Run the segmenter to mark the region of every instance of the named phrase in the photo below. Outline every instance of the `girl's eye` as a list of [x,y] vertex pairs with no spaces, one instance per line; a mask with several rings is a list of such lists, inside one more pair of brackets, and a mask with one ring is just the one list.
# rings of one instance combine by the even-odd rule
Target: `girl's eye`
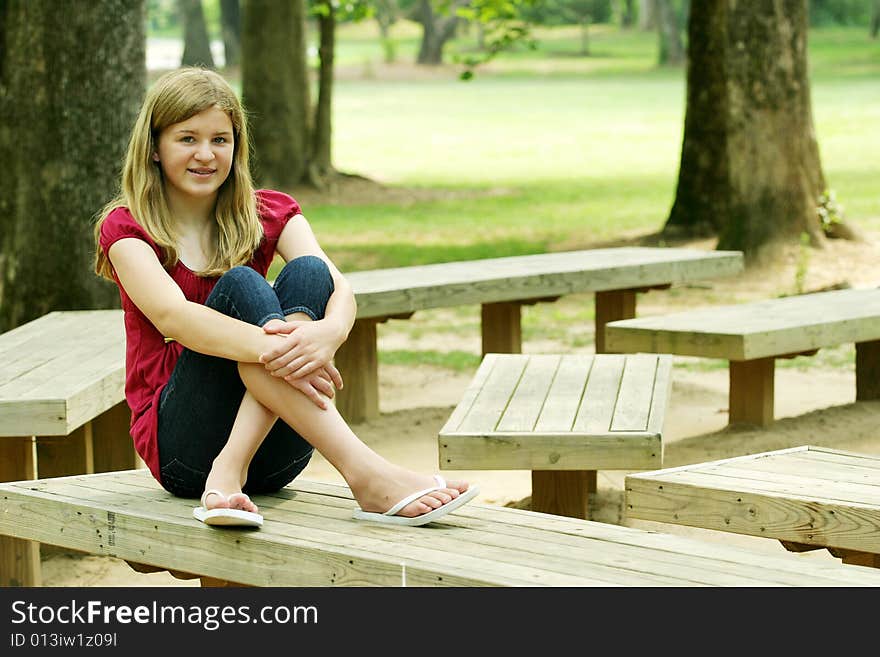
[[226,143],[227,139],[224,137],[219,136],[214,138],[215,143]]
[[182,142],[187,143],[192,143],[195,139],[191,136],[183,136],[181,139]]

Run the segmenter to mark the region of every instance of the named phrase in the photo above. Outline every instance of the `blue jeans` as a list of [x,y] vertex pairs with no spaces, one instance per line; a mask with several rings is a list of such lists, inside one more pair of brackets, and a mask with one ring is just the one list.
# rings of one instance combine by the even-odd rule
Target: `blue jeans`
[[[168,492],[181,497],[200,497],[213,461],[226,443],[245,392],[235,361],[184,349],[161,396],[158,414],[158,437],[161,483]],[[260,327],[273,318],[282,319],[295,312],[304,312],[314,320],[323,318],[327,302],[335,287],[326,262],[314,256],[303,256],[287,263],[272,286],[255,270],[242,266],[233,268],[221,276],[204,304],[222,313]],[[275,423],[258,449],[250,465],[244,491],[250,494],[276,492],[293,480],[307,465],[313,452],[313,447],[280,418]]]

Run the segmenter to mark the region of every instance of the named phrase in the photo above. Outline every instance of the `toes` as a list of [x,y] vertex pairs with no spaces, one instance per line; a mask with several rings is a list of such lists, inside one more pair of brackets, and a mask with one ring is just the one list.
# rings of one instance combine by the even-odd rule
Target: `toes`
[[258,511],[258,507],[254,504],[246,494],[242,493],[237,493],[229,496],[229,506],[232,508],[256,513]]
[[203,503],[206,509],[208,510],[216,508],[227,508],[229,504],[228,500],[223,496],[221,494],[212,492],[205,496]]

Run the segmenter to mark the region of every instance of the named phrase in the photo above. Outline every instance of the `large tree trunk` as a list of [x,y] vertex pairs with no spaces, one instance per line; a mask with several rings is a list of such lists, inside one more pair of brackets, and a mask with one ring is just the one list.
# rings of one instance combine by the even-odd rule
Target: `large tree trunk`
[[214,69],[213,57],[210,48],[210,41],[207,30],[201,0],[179,0],[179,6],[184,26],[184,49],[181,62],[181,66],[202,66]]
[[55,310],[117,307],[119,299],[116,287],[93,274],[93,217],[115,194],[128,136],[145,89],[145,3],[141,0],[68,0],[62,12],[55,0],[3,0],[4,18],[0,23],[3,44],[0,95],[0,159],[3,163],[0,179],[0,332]]
[[679,66],[684,63],[685,55],[681,35],[679,20],[671,4],[671,0],[655,0],[657,22],[659,41],[659,65]]
[[253,146],[253,172],[259,185],[289,191],[308,178],[311,147],[310,93],[306,59],[305,1],[279,2],[272,0],[248,0],[244,5],[242,28],[242,89],[243,101],[251,117],[251,139]]
[[240,13],[240,0],[220,0],[220,10],[222,31],[222,35],[224,46],[224,64],[226,68],[238,66],[240,62],[241,18]]
[[740,3],[733,0],[708,0],[691,4],[688,26],[689,50],[687,84],[687,104],[679,178],[675,201],[664,230],[667,234],[719,234],[718,248],[743,250],[748,257],[756,256],[764,245],[785,241],[796,242],[804,231],[814,244],[821,244],[824,237],[817,218],[817,203],[825,185],[813,124],[807,63],[807,0],[783,0],[772,3]]
[[656,29],[657,23],[656,0],[639,0],[639,11],[638,15],[639,25],[639,29],[643,31],[651,31]]
[[439,15],[434,12],[431,0],[419,0],[414,19],[422,25],[423,33],[417,58],[417,63],[421,65],[428,65],[432,66],[441,64],[443,49],[447,41],[454,36],[458,18],[454,11],[459,5],[466,4],[466,0],[456,0],[450,4],[449,15]]
[[325,14],[317,15],[320,33],[319,54],[320,59],[318,99],[315,111],[315,126],[313,138],[313,150],[312,169],[310,175],[312,182],[321,186],[323,180],[333,172],[331,157],[332,129],[332,96],[334,81],[334,61],[336,17],[332,8]]

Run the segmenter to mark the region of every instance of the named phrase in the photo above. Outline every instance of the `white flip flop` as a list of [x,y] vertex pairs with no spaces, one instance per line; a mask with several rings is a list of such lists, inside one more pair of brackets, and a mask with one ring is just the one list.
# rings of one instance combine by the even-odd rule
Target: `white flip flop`
[[412,502],[429,493],[442,489],[447,488],[446,482],[439,474],[433,476],[438,485],[412,494],[399,501],[384,513],[366,512],[359,508],[354,510],[353,515],[355,519],[395,525],[420,526],[438,520],[454,510],[462,506],[476,496],[479,492],[479,487],[471,486],[457,497],[445,504],[424,514],[414,517],[404,517],[396,515],[400,510]]
[[260,514],[239,509],[219,508],[207,509],[206,504],[207,495],[214,494],[218,495],[225,500],[227,496],[219,490],[211,489],[203,493],[201,499],[201,506],[193,509],[193,517],[207,525],[219,526],[262,527],[264,517]]

